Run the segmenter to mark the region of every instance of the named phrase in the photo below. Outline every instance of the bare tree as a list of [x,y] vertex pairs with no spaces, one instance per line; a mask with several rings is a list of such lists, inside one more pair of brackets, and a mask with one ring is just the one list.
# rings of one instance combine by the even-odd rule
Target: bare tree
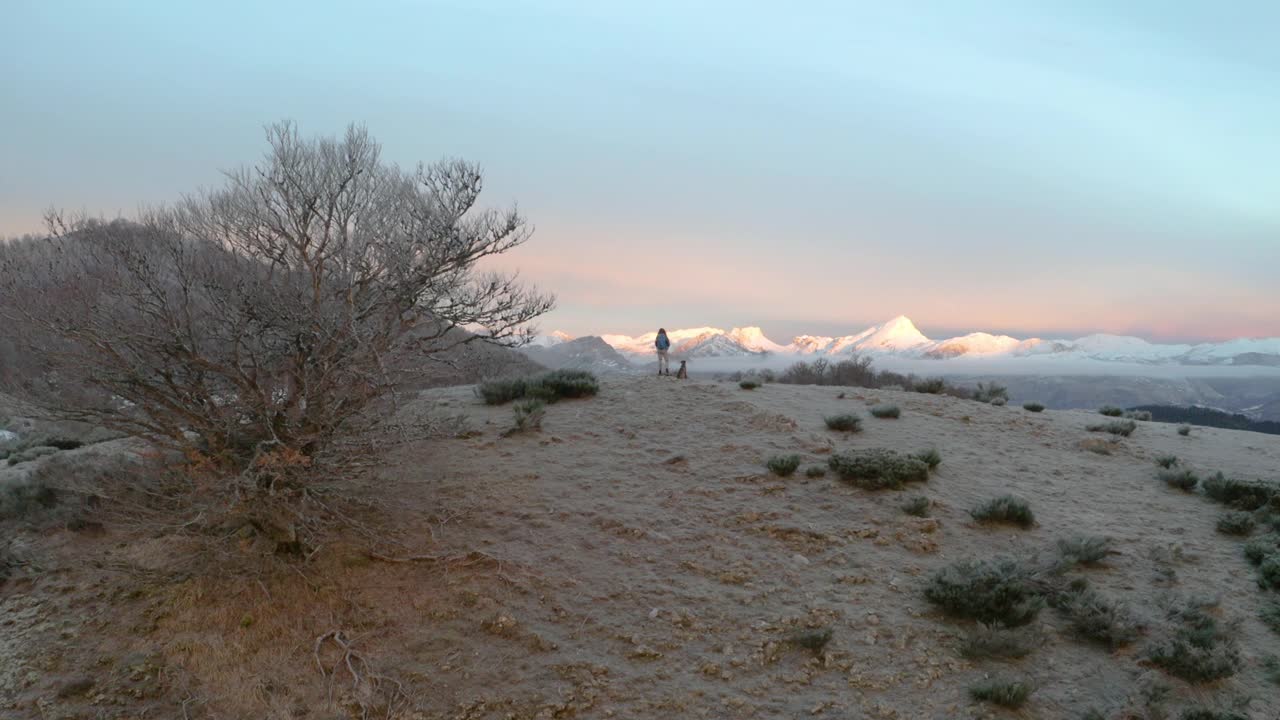
[[477,262],[524,244],[531,233],[520,213],[479,208],[482,177],[476,166],[455,159],[404,171],[380,160],[380,148],[362,127],[348,127],[344,138],[301,139],[291,123],[268,128],[269,151],[260,164],[228,174],[225,187],[192,195],[174,206],[145,211],[133,220],[102,221],[49,214],[51,237],[0,245],[0,315],[24,348],[41,359],[41,373],[10,389],[67,417],[100,423],[190,453],[225,470],[244,471],[266,447],[310,461],[321,458],[337,437],[359,431],[386,413],[373,410],[396,389],[452,347],[471,342],[517,345],[527,341],[528,323],[553,307],[553,298],[520,284],[515,277],[478,271]]

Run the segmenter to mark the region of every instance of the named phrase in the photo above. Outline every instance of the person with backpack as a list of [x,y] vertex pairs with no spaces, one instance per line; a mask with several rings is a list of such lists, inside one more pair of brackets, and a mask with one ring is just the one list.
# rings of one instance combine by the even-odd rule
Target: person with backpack
[[657,351],[658,359],[658,375],[670,375],[668,354],[671,343],[664,328],[660,328],[655,339],[655,347]]

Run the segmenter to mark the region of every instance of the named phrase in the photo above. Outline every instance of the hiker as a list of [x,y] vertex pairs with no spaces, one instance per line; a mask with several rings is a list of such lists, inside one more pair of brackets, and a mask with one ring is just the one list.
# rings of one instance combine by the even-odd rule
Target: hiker
[[659,328],[654,344],[657,351],[658,359],[658,376],[670,374],[669,367],[668,352],[671,344],[664,328]]

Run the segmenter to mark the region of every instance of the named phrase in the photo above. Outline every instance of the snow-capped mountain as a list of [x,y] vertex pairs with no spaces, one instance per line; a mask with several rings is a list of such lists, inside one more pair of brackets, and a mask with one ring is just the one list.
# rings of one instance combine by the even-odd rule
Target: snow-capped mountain
[[[943,360],[963,357],[984,358],[1037,356],[1115,362],[1167,365],[1257,365],[1280,366],[1280,338],[1235,340],[1194,345],[1153,343],[1138,337],[1096,334],[1073,340],[1032,338],[1023,339],[980,332],[939,340],[928,339],[905,315],[853,334],[837,337],[806,335],[796,336],[785,346],[769,339],[758,326],[728,329],[709,327],[669,330],[673,358],[724,357],[746,357],[772,355],[818,356],[885,355]],[[641,361],[654,353],[655,332],[637,336],[603,335],[602,340],[623,355]],[[547,348],[571,338],[562,332],[538,340],[537,344]]]

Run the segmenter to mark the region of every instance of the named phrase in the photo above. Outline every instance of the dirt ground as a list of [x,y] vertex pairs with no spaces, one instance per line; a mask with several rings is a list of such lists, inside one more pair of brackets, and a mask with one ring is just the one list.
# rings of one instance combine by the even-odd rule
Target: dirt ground
[[[1265,596],[1241,553],[1241,542],[1215,532],[1222,507],[1158,483],[1154,458],[1172,453],[1199,471],[1271,479],[1280,478],[1280,437],[1205,428],[1180,437],[1172,425],[1145,423],[1103,455],[1087,450],[1096,413],[1026,410],[905,392],[769,385],[747,392],[733,383],[646,378],[605,381],[598,397],[550,405],[541,432],[509,435],[511,408],[483,406],[466,387],[427,391],[416,409],[464,417],[468,432],[396,450],[366,491],[390,503],[374,534],[400,539],[371,558],[361,534],[299,566],[212,576],[164,572],[184,547],[161,532],[126,535],[116,528],[13,530],[9,550],[24,561],[0,588],[0,716],[20,718],[336,718],[351,717],[462,718],[1079,718],[1092,707],[1113,718],[1155,681],[1169,684],[1168,717],[1189,706],[1240,707],[1245,718],[1280,719],[1280,687],[1266,680],[1263,659],[1280,653],[1280,638],[1258,620]],[[956,647],[969,625],[942,617],[922,597],[930,572],[958,560],[997,556],[1046,557],[1059,539],[1082,534],[1107,535],[1115,551],[1101,567],[1076,571],[1157,627],[1163,603],[1178,596],[1217,597],[1222,618],[1239,620],[1244,668],[1229,680],[1194,687],[1142,664],[1143,640],[1115,652],[1069,636],[1058,613],[1046,608],[1036,622],[1044,644],[1020,661],[965,661]],[[901,491],[867,491],[803,472],[838,450],[879,447],[912,452],[936,447],[943,461],[928,482]],[[970,520],[970,507],[1007,492],[1028,500],[1037,520],[1031,529],[985,527]],[[1028,679],[1036,689],[1016,714],[971,701],[967,688],[988,676]],[[805,462],[791,478],[770,475],[763,463],[778,453],[799,453]],[[852,435],[827,430],[822,417],[839,412],[862,414],[864,431]],[[799,630],[831,628],[831,641],[819,652],[790,643]],[[911,517],[898,507],[912,493],[931,499],[929,518]],[[900,419],[875,419],[866,410],[880,401],[900,405]]]

